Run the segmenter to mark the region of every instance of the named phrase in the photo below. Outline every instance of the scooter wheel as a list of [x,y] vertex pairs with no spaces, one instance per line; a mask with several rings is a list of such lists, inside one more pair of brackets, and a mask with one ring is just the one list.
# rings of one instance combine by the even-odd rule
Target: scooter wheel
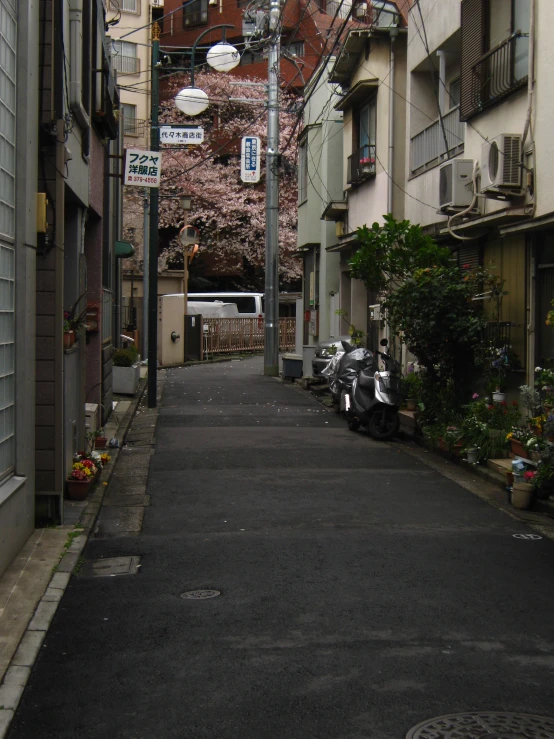
[[397,412],[384,407],[384,410],[377,410],[369,417],[368,430],[371,436],[377,440],[388,440],[394,437],[399,428],[400,420]]
[[348,420],[348,429],[354,432],[358,431],[361,425],[360,421],[356,418],[353,418]]

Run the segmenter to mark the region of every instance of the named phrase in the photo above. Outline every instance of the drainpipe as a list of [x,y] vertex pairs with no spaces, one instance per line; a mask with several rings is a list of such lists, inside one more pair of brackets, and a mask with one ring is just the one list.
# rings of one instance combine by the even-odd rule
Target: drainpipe
[[71,110],[83,130],[88,130],[90,127],[90,120],[82,103],[82,26],[83,0],[71,0],[69,8],[70,48],[70,57],[69,72],[70,76],[69,89],[69,99],[68,103]]
[[528,107],[522,139],[522,157],[523,155],[523,148],[525,144],[530,127],[532,111],[534,88],[534,67],[535,45],[535,1],[531,0],[530,5],[529,49],[528,52]]
[[447,112],[447,108],[446,91],[446,52],[442,50],[437,50],[437,54],[439,61],[439,67],[438,100],[440,112],[443,116]]
[[387,204],[387,212],[392,215],[393,209],[393,187],[394,165],[394,98],[395,94],[394,90],[395,82],[395,60],[394,43],[398,34],[398,27],[393,27],[389,29],[390,37],[390,67],[389,76],[390,80],[389,87],[389,129],[388,136],[389,140],[388,144],[389,148],[388,155],[388,181]]

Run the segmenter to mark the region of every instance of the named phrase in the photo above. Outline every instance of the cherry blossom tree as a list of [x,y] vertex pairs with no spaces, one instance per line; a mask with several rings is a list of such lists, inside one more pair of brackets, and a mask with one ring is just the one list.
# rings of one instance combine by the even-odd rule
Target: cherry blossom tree
[[[198,228],[200,235],[198,255],[191,265],[191,279],[208,276],[214,282],[227,277],[226,284],[245,289],[263,289],[265,252],[265,160],[267,113],[264,105],[265,91],[263,87],[236,87],[231,84],[236,78],[211,72],[196,75],[196,85],[208,93],[211,103],[204,114],[192,118],[186,116],[175,107],[173,100],[176,93],[188,84],[187,78],[173,76],[166,81],[160,112],[160,123],[200,125],[204,128],[205,141],[202,145],[170,149],[163,145],[162,174],[159,214],[160,242],[159,269],[183,269],[183,253],[176,236],[184,222],[184,214],[180,207],[178,195],[185,192],[192,195],[192,208],[188,215],[188,223]],[[290,285],[301,278],[302,262],[294,256],[296,245],[297,190],[295,169],[296,163],[296,145],[294,140],[282,157],[279,172],[281,184],[279,221],[280,279],[282,284]],[[261,140],[261,178],[259,184],[244,184],[240,178],[240,154],[241,138],[245,135],[259,136]],[[294,109],[299,100],[284,90],[281,97],[280,129],[282,147],[291,134],[296,120]],[[142,193],[129,193],[126,197],[125,223],[127,231],[140,225],[142,217]],[[253,102],[230,102],[231,97],[244,98]],[[141,258],[139,254],[135,259],[138,268]]]

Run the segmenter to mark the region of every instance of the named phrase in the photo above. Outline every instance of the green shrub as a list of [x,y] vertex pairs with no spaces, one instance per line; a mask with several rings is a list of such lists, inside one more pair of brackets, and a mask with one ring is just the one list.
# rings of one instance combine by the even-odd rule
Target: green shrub
[[115,351],[112,358],[113,366],[122,367],[128,367],[132,366],[136,362],[138,355],[138,351],[134,348],[123,349],[119,349]]

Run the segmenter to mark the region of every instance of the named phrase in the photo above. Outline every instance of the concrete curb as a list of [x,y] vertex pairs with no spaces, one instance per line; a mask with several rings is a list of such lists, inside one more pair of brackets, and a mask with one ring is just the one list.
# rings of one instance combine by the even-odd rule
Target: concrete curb
[[139,404],[147,386],[146,380],[142,379],[138,391],[124,417],[118,430],[120,437],[120,449],[109,449],[112,459],[109,469],[104,469],[74,531],[79,531],[79,535],[68,537],[69,542],[51,579],[31,618],[0,685],[0,739],[5,739],[22,695],[50,625],[69,582],[72,574],[78,565],[83,550],[95,526],[109,482],[115,468],[123,443]]

